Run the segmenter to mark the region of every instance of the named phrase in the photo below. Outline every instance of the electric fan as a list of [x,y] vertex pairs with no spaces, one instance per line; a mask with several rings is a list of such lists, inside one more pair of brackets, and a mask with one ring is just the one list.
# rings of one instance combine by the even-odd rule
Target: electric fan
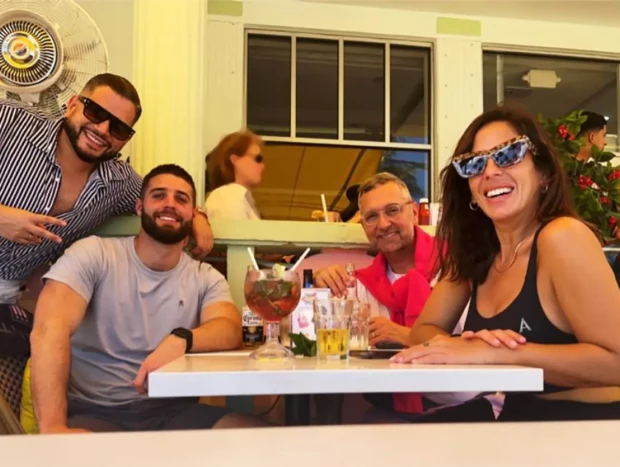
[[60,116],[64,113],[66,101],[73,95],[79,93],[91,76],[108,71],[108,55],[104,40],[98,28],[90,16],[72,0],[0,0],[0,99],[9,99],[18,100],[40,108],[51,115]]

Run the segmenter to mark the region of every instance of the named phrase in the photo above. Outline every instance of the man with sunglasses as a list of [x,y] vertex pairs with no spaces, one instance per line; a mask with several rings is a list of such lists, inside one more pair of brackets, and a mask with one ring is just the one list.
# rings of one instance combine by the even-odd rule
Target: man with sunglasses
[[[31,107],[15,101],[0,101],[0,355],[28,355],[32,315],[16,305],[26,282],[37,269],[52,262],[69,246],[112,216],[135,212],[135,199],[139,197],[142,179],[127,162],[118,160],[119,152],[134,134],[133,127],[140,117],[142,110],[138,93],[129,81],[119,76],[106,73],[92,77],[80,94],[69,99],[64,117],[55,119]],[[205,254],[212,248],[212,235],[206,216],[199,215],[194,223],[195,254]]]

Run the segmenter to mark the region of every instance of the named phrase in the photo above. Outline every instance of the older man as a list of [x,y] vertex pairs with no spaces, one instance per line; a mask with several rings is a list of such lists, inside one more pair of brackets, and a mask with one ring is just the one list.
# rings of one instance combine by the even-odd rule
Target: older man
[[[431,285],[435,275],[434,268],[436,248],[434,239],[417,226],[418,208],[403,181],[390,173],[378,173],[368,180],[359,188],[359,204],[363,227],[372,247],[380,252],[370,266],[356,272],[356,292],[357,298],[370,304],[371,310],[369,341],[372,346],[380,342],[394,342],[407,345],[410,329],[418,316],[431,292]],[[335,265],[316,272],[315,283],[318,287],[328,287],[337,296],[345,295],[350,284],[348,275],[342,266]],[[392,399],[394,409],[399,412],[417,413],[422,411],[421,397],[417,394],[393,394]]]
[[[430,293],[436,252],[434,239],[417,226],[418,207],[411,197],[407,186],[397,177],[388,173],[379,173],[372,177],[361,186],[359,192],[359,203],[362,219],[362,224],[372,248],[380,252],[369,267],[357,271],[356,295],[358,299],[371,304],[370,344],[374,345],[380,342],[389,341],[406,345],[411,326],[420,312]],[[341,265],[335,265],[318,271],[315,275],[315,284],[320,287],[329,287],[336,296],[344,296],[351,285],[347,273]]]
[[[435,262],[437,251],[434,239],[417,226],[418,207],[412,199],[407,187],[401,179],[389,173],[379,173],[367,180],[359,189],[359,203],[363,227],[372,248],[380,252],[371,265],[356,272],[356,293],[358,299],[369,303],[371,308],[369,343],[375,345],[380,342],[395,342],[407,346],[410,329],[421,312],[434,284],[436,275]],[[366,418],[376,422],[377,418],[391,422],[409,419],[411,414],[418,414],[425,408],[441,405],[457,404],[473,398],[477,393],[441,393],[424,395],[424,407],[422,394],[411,394],[372,395],[366,396],[370,402],[384,411],[373,410]],[[350,280],[342,266],[331,266],[315,273],[315,284],[319,287],[328,287],[337,296],[346,295]],[[500,395],[487,396],[497,413],[501,408],[504,398]],[[453,332],[460,335],[466,314],[466,310]]]

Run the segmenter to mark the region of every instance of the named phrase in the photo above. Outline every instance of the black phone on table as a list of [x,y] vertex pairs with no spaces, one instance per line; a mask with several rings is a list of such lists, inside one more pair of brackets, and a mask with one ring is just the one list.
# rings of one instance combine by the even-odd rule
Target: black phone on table
[[364,359],[388,359],[395,355],[399,353],[399,350],[385,349],[369,349],[371,350],[359,351],[350,351],[350,356],[359,358]]
[[401,350],[405,348],[405,346],[404,345],[397,342],[391,341],[384,341],[376,343],[374,347],[377,349],[384,350]]

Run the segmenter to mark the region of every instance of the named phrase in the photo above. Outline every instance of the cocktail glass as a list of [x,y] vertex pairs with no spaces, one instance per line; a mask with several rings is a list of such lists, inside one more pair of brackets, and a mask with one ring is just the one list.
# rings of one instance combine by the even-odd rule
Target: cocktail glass
[[258,315],[263,319],[266,338],[267,342],[250,354],[250,358],[258,360],[278,360],[295,358],[293,352],[279,342],[280,326],[281,320],[292,313],[297,306],[300,300],[301,285],[299,275],[294,271],[283,271],[268,269],[250,269],[246,274],[244,286],[244,292],[246,303],[250,310]]

